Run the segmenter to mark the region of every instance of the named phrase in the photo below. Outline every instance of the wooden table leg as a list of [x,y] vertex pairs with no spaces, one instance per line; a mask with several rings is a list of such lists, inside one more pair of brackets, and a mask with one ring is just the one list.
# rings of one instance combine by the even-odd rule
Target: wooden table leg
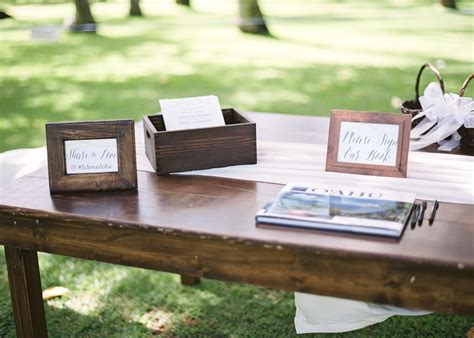
[[5,246],[5,253],[12,302],[13,312],[15,318],[17,337],[48,337],[42,294],[37,252],[14,248]]
[[181,277],[181,284],[184,285],[194,285],[199,283],[201,278],[188,275],[180,275]]

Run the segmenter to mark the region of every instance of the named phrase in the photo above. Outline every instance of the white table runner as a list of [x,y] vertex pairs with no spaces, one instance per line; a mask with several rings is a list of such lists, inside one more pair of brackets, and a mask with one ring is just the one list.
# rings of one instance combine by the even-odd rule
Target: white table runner
[[[440,201],[470,204],[474,204],[474,157],[458,155],[418,152],[410,152],[407,174],[408,178],[394,178],[325,172],[326,145],[316,144],[290,143],[258,141],[258,163],[254,165],[246,165],[187,172],[182,174],[223,177],[282,184],[293,182],[309,183],[334,188],[350,188],[362,190],[369,188],[373,190],[380,189],[416,193],[418,198],[430,200],[438,199]],[[14,150],[0,154],[1,183],[5,183],[14,177],[22,176],[46,164],[46,149],[42,148]],[[142,170],[151,170],[151,166],[147,163],[146,168],[138,168]],[[138,154],[144,158],[146,154]],[[138,150],[145,152],[143,148]]]
[[258,146],[258,163],[254,165],[246,165],[187,172],[182,174],[223,177],[284,184],[291,182],[309,183],[324,187],[366,190],[370,187],[372,191],[381,190],[389,190],[416,193],[418,198],[430,200],[436,199],[440,201],[470,204],[474,204],[474,158],[469,156],[420,152],[410,152],[407,174],[407,178],[396,178],[325,172],[325,163],[327,146],[317,144],[271,142],[259,141]]

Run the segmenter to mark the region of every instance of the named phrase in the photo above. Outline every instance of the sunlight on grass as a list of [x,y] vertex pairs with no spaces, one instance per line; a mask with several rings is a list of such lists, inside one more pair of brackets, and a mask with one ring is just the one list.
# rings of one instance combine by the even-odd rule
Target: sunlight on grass
[[61,299],[53,299],[48,301],[47,305],[53,308],[60,309],[68,309],[76,312],[83,315],[89,315],[94,313],[101,305],[99,298],[100,295],[96,292],[88,291],[83,292],[76,292]]
[[[63,33],[57,42],[31,41],[31,29],[40,25],[62,26],[64,19],[74,15],[73,3],[19,5],[7,4],[5,8],[16,20],[0,20],[2,52],[0,62],[0,151],[22,147],[44,146],[44,123],[56,121],[131,118],[139,120],[145,115],[159,111],[158,99],[214,94],[218,95],[222,106],[243,110],[327,116],[332,107],[368,111],[397,111],[400,100],[413,99],[415,76],[422,63],[439,61],[446,66],[440,69],[448,91],[458,92],[462,82],[474,69],[472,61],[472,17],[443,9],[432,0],[342,1],[260,0],[273,37],[242,35],[236,27],[237,1],[193,0],[191,9],[175,5],[174,1],[141,0],[145,18],[127,18],[129,0],[109,0],[105,2],[94,2],[91,8],[100,27],[97,35]],[[219,336],[295,336],[293,322],[294,308],[292,294],[207,280],[192,288],[180,286],[178,276],[50,255],[40,255],[43,287],[64,286],[72,291],[65,297],[48,301],[46,308],[51,335],[64,337],[85,336],[122,336],[139,337],[163,334],[186,336],[214,335]],[[357,332],[363,336],[463,336],[472,323],[469,318],[436,314],[422,318],[395,318]],[[0,336],[12,336],[14,329],[5,271],[0,270]],[[435,78],[427,71],[423,76],[421,88]],[[3,251],[0,255],[0,265],[5,265]],[[461,7],[473,6],[463,0]],[[473,87],[466,94],[472,95]]]

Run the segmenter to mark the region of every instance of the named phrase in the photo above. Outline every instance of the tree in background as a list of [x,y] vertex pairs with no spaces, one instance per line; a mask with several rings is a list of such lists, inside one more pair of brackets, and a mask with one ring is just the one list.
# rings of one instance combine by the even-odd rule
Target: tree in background
[[258,4],[257,0],[239,0],[239,14],[240,18],[239,23],[239,28],[242,32],[246,33],[259,34],[269,34],[269,31],[267,27],[262,13]]
[[5,9],[3,4],[0,4],[0,20],[5,19],[12,18],[12,16],[7,13]]
[[95,22],[91,12],[88,0],[75,0],[76,13],[74,23],[76,25],[90,24],[94,24]]
[[441,5],[448,8],[456,9],[456,1],[454,0],[440,0]]
[[176,0],[176,3],[180,5],[186,6],[190,6],[190,0]]
[[140,6],[140,0],[130,0],[130,7],[129,16],[132,16],[139,17],[143,16]]

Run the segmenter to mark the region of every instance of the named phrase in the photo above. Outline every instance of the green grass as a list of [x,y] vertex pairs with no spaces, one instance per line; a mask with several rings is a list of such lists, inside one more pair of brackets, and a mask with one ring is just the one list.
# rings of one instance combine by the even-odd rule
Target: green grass
[[[261,3],[268,15],[273,38],[240,34],[233,24],[236,1],[196,0],[194,10],[177,7],[170,1],[146,1],[142,7],[147,16],[143,19],[126,19],[127,2],[95,3],[92,8],[97,20],[101,23],[99,35],[63,34],[58,43],[30,42],[30,29],[36,25],[61,23],[64,18],[73,14],[73,4],[7,6],[7,10],[18,19],[0,21],[1,60],[0,71],[2,81],[0,127],[0,151],[22,147],[44,146],[44,123],[51,121],[132,117],[136,119],[159,110],[158,99],[208,94],[218,94],[223,106],[231,106],[246,110],[312,115],[327,115],[331,108],[347,108],[361,110],[396,111],[391,101],[413,98],[416,73],[421,64],[427,61],[443,60],[447,67],[441,70],[448,90],[457,92],[468,73],[472,72],[472,17],[446,11],[429,1],[397,1],[345,2],[268,0]],[[424,77],[424,85],[434,77],[427,72]]]
[[[46,24],[61,24],[64,18],[73,14],[73,4],[25,5],[6,5],[6,9],[17,19],[0,21],[1,64],[0,125],[0,151],[22,147],[44,146],[44,122],[56,121],[132,117],[136,119],[159,110],[158,99],[209,94],[218,95],[222,105],[247,110],[310,115],[328,115],[331,108],[386,111],[397,111],[397,101],[413,98],[416,72],[423,62],[443,60],[446,65],[441,71],[448,91],[457,92],[466,75],[472,72],[472,17],[440,9],[433,0],[339,1],[268,0],[260,2],[267,15],[273,37],[241,35],[234,26],[237,1],[195,0],[193,11],[175,6],[173,1],[148,1],[143,3],[144,19],[126,19],[127,1],[95,3],[92,9],[101,27],[98,35],[63,34],[57,43],[32,42],[29,37],[31,27]],[[293,295],[289,293],[208,280],[195,287],[182,287],[175,275],[40,254],[43,287],[63,286],[72,290],[67,296],[47,302],[46,311],[51,336],[139,337],[153,335],[152,325],[165,336],[247,336],[294,337],[293,318],[294,314]],[[341,336],[464,336],[474,321],[464,317],[435,314],[418,318],[394,317],[381,324]],[[0,271],[0,336],[15,336],[6,273],[2,267]],[[434,78],[427,72],[423,79],[423,86]],[[4,255],[0,252],[0,266],[5,266]],[[462,7],[473,6],[463,1]]]

